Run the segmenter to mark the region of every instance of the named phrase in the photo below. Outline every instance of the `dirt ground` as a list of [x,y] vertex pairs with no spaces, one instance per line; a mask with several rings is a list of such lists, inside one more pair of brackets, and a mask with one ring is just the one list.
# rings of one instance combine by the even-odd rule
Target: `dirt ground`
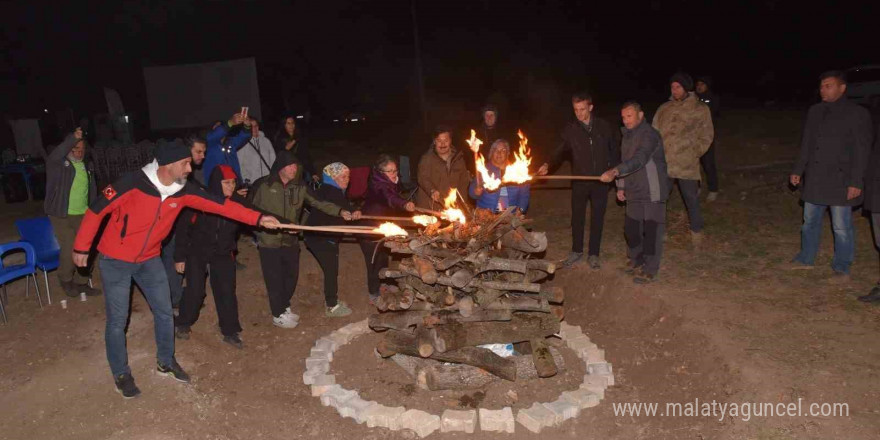
[[[865,217],[856,215],[857,252],[851,286],[828,286],[832,248],[828,221],[817,266],[811,271],[786,272],[778,267],[798,252],[801,209],[796,195],[783,186],[795,153],[802,113],[775,111],[729,112],[719,126],[718,156],[723,191],[717,202],[704,205],[707,238],[699,251],[692,248],[680,197],[674,192],[668,215],[669,235],[659,282],[637,287],[620,269],[624,262],[623,209],[611,203],[606,220],[602,270],[592,271],[583,265],[557,273],[550,283],[566,288],[566,321],[581,326],[612,362],[617,382],[599,406],[584,411],[579,418],[543,432],[541,438],[616,439],[876,439],[880,430],[880,342],[880,307],[862,305],[855,297],[868,291],[878,278],[878,258]],[[71,301],[66,311],[59,306],[60,289],[54,285],[55,303],[40,310],[33,296],[25,299],[23,279],[9,284],[9,325],[0,326],[0,439],[167,439],[414,438],[414,433],[365,428],[323,406],[301,382],[304,360],[317,337],[370,315],[362,255],[356,244],[343,245],[340,295],[356,312],[346,319],[323,317],[322,274],[314,259],[305,251],[293,307],[303,318],[298,329],[288,330],[272,327],[256,249],[242,241],[238,293],[245,350],[235,350],[221,342],[211,296],[190,340],[177,343],[177,358],[195,380],[187,386],[156,375],[152,321],[146,301],[136,292],[128,335],[130,363],[142,396],[124,401],[113,389],[103,345],[104,310],[101,298]],[[474,392],[433,394],[411,388],[410,380],[370,354],[374,340],[368,336],[341,349],[333,366],[343,383],[386,405],[405,405],[434,410],[461,407],[478,396]],[[723,418],[708,416],[676,417],[615,415],[614,404],[630,402],[685,403],[699,402],[847,403],[849,416]],[[534,189],[531,210],[535,229],[547,231],[551,240],[548,258],[564,258],[570,245],[568,188],[561,185]],[[517,408],[575,386],[563,377],[545,385],[517,384]],[[13,219],[40,213],[40,204],[4,206],[0,222],[3,239],[15,239]],[[516,435],[474,434],[475,438],[538,438],[518,425]],[[431,438],[463,438],[465,434],[436,434]],[[495,404],[508,404],[496,395]]]

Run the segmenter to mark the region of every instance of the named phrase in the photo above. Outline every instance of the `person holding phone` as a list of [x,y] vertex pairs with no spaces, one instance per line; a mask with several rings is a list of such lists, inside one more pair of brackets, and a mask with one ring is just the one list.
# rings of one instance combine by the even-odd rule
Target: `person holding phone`
[[252,121],[246,114],[246,107],[242,107],[241,112],[233,114],[225,123],[218,124],[206,135],[207,145],[206,156],[202,168],[203,174],[206,178],[210,176],[214,168],[221,163],[231,166],[238,176],[241,176],[241,169],[237,153],[239,149],[246,145],[251,136],[251,127]]

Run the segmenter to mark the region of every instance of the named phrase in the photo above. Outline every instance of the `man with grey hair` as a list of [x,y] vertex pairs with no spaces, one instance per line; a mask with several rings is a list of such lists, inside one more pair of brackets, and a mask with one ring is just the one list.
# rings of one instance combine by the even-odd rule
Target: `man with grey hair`
[[669,192],[669,181],[663,144],[659,133],[644,121],[644,113],[637,102],[630,101],[624,104],[621,110],[621,115],[624,126],[621,147],[622,163],[604,172],[601,177],[602,182],[610,182],[617,178],[617,199],[626,203],[625,235],[628,246],[628,260],[626,273],[635,275],[633,282],[640,284],[646,284],[654,281],[659,270],[662,253],[665,222],[666,202]]

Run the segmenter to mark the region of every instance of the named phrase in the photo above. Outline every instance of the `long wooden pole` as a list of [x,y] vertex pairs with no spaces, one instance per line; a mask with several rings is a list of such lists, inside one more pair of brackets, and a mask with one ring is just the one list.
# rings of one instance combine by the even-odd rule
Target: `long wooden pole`
[[387,216],[365,215],[361,215],[360,219],[375,220],[390,221],[413,222],[412,217],[394,216]]
[[363,227],[345,227],[341,226],[327,227],[321,227],[290,224],[281,224],[278,229],[299,230],[322,232],[347,233],[354,234],[361,234],[384,235],[382,232],[379,232],[372,229],[367,229]]
[[432,215],[436,217],[441,218],[443,217],[443,214],[440,212],[424,208],[416,207],[414,209],[415,211],[423,213]]
[[589,176],[567,175],[546,175],[542,176],[532,176],[532,179],[537,180],[597,180],[597,181],[601,179],[601,176]]

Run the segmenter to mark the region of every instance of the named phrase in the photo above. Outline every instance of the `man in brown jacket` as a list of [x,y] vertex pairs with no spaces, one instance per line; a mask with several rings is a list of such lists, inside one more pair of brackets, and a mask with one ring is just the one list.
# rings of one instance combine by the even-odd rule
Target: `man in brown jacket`
[[452,145],[451,134],[451,129],[440,125],[434,132],[432,147],[421,157],[418,167],[418,178],[419,189],[417,193],[416,204],[420,207],[430,209],[437,209],[442,208],[444,198],[448,196],[450,189],[457,189],[462,198],[468,191],[470,176],[466,164],[467,160],[466,156]]
[[669,101],[660,106],[653,119],[652,126],[661,133],[667,165],[669,178],[677,180],[681,195],[688,212],[692,237],[695,244],[699,244],[702,238],[703,219],[700,211],[698,194],[701,177],[699,159],[709,148],[715,135],[709,107],[698,99],[693,91],[693,79],[685,73],[676,73],[670,80],[671,97]]

